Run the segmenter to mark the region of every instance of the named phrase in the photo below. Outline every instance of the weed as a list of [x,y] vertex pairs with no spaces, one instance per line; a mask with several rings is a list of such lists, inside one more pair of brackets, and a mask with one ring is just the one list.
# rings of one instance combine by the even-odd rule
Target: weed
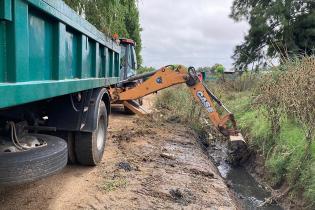
[[289,160],[288,157],[290,155],[287,151],[285,147],[282,145],[278,146],[275,146],[273,151],[266,161],[266,165],[269,170],[270,174],[269,178],[273,186],[276,186],[280,184],[284,181],[285,176],[287,172],[287,165]]
[[182,85],[180,85],[175,87],[162,91],[156,100],[155,105],[159,110],[164,110],[164,114],[167,114],[167,118],[179,118],[181,122],[188,124],[192,127],[197,129],[201,128],[199,123],[202,115],[203,108],[197,103],[195,103],[194,99],[191,94],[189,89]]
[[229,80],[225,81],[221,87],[222,88],[226,91],[230,91],[239,92],[251,90],[256,87],[258,79],[260,78],[260,75],[256,73],[248,72],[244,72],[238,77],[237,77],[233,80]]
[[119,179],[105,180],[101,188],[105,191],[108,192],[114,191],[121,188],[126,188],[126,187],[128,183],[126,179],[120,178]]

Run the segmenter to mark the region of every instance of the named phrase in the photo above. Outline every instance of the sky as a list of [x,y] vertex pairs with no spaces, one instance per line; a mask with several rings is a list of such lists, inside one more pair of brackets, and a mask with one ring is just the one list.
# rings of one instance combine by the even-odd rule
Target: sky
[[242,42],[244,36],[249,28],[247,23],[235,23],[229,16],[233,0],[139,0],[140,22],[143,29],[141,34],[143,47],[142,52],[144,66],[151,66],[157,68],[171,64],[182,64],[188,66],[193,66],[197,68],[203,66],[211,66],[216,63],[221,63],[229,70],[232,66],[233,62],[232,58],[234,47]]

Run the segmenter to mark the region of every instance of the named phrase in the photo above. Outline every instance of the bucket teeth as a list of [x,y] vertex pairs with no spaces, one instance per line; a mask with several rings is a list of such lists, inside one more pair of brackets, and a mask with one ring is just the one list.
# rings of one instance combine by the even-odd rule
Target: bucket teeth
[[238,135],[231,135],[230,138],[231,143],[232,142],[241,141],[245,143],[246,143],[241,133],[236,134]]

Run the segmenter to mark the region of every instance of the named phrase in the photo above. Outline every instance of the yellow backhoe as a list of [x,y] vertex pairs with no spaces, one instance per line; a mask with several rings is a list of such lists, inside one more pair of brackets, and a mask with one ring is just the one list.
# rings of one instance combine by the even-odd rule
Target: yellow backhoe
[[[214,127],[225,136],[230,138],[231,141],[241,141],[245,142],[243,137],[238,130],[234,116],[224,105],[205,85],[198,77],[194,67],[187,68],[181,65],[177,67],[171,66],[167,66],[155,71],[130,77],[127,79],[114,86],[110,87],[109,91],[112,99],[112,103],[121,103],[130,110],[135,113],[141,115],[146,114],[145,110],[137,101],[138,99],[166,88],[179,84],[185,83],[189,88],[195,100],[201,104],[205,109]],[[215,107],[214,102],[224,109],[227,114],[220,116]],[[135,85],[125,85],[132,83]]]

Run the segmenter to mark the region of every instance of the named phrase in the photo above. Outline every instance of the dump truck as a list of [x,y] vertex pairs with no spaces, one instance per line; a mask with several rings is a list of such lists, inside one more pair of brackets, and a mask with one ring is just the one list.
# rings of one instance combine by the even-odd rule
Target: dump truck
[[[137,67],[135,49],[135,43],[129,39],[116,40],[103,34],[92,25],[78,15],[61,0],[1,0],[0,5],[0,158],[0,186],[7,185],[14,185],[37,180],[55,173],[64,168],[68,162],[91,166],[97,165],[102,159],[105,146],[108,121],[112,103],[119,103],[124,105],[127,111],[140,114],[144,114],[140,101],[142,97],[177,84],[185,83],[189,87],[197,102],[204,106],[214,126],[222,133],[233,141],[243,140],[237,129],[233,115],[213,93],[199,80],[193,67],[187,68],[183,66],[166,66],[156,71],[140,75],[135,74]],[[228,114],[222,117],[216,110],[213,101],[223,108]]]

